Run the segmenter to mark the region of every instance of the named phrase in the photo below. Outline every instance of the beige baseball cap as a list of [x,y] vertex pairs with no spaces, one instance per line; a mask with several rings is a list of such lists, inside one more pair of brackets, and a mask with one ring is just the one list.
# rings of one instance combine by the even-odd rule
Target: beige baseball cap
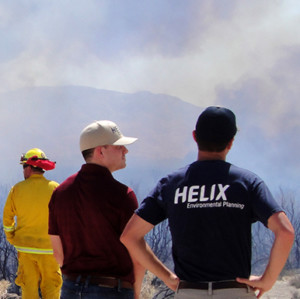
[[130,137],[125,137],[121,132],[118,126],[114,122],[106,120],[102,120],[100,121],[96,121],[90,124],[83,129],[80,136],[80,148],[81,152],[88,149],[94,148],[98,146],[111,145],[127,145],[135,142],[138,138]]

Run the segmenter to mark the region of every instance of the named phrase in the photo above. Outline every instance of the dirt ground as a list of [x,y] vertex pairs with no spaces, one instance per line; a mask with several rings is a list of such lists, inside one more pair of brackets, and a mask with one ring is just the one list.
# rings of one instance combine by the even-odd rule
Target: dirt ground
[[276,282],[272,289],[261,297],[263,299],[300,299],[299,277],[298,276],[285,276]]

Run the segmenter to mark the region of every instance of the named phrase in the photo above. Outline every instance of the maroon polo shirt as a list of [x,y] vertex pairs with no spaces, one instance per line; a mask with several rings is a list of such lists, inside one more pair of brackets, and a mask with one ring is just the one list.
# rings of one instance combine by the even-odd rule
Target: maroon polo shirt
[[111,173],[107,168],[94,164],[84,164],[79,172],[66,179],[53,193],[49,206],[49,235],[59,235],[63,244],[64,259],[62,270],[63,274],[95,275],[121,278],[132,283],[134,282],[133,267],[128,251],[120,241],[119,238],[126,224],[138,205],[136,197],[132,189],[114,179]]

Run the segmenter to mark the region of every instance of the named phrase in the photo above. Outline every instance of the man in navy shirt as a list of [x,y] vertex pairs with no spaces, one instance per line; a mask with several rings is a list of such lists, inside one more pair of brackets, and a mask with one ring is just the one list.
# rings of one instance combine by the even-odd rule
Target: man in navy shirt
[[[219,107],[209,107],[199,116],[193,136],[198,146],[198,157],[197,161],[161,179],[154,189],[142,203],[127,225],[122,235],[121,240],[138,262],[163,280],[167,286],[176,292],[175,298],[225,298],[256,298],[255,291],[258,291],[258,299],[265,292],[271,289],[284,265],[288,256],[294,240],[294,230],[288,218],[276,202],[265,183],[255,174],[247,170],[235,166],[225,161],[228,153],[232,146],[237,127],[234,113],[228,109]],[[251,269],[251,224],[256,221],[260,221],[274,233],[275,237],[268,265],[262,277],[250,277]],[[175,274],[162,264],[153,253],[143,238],[155,225],[168,218],[173,243],[172,252],[175,269]]]

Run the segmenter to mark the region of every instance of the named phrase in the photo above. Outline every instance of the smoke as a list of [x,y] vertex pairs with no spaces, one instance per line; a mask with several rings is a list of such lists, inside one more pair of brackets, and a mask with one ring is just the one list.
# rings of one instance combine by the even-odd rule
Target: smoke
[[298,36],[300,5],[295,1],[252,1],[248,3],[221,1],[142,1],[75,1],[58,2],[21,1],[17,3],[5,2],[0,3],[1,18],[0,23],[1,37],[5,45],[0,51],[0,90],[4,91],[29,86],[81,85],[126,92],[134,92],[142,90],[173,95],[197,105],[209,104],[217,102],[217,91],[220,86],[231,89],[244,78],[264,78],[266,74],[299,44]]

